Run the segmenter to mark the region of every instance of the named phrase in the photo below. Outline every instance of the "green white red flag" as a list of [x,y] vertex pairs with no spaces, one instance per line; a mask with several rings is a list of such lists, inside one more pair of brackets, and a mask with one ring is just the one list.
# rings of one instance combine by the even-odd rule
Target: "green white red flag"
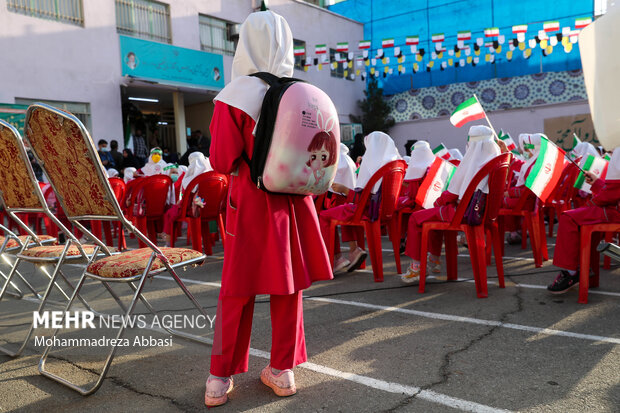
[[459,105],[457,107],[450,117],[450,121],[455,127],[460,127],[469,122],[483,118],[486,116],[484,110],[475,95],[473,97],[463,102]]
[[440,143],[437,147],[432,150],[433,154],[436,156],[447,160],[447,159],[451,158],[448,150],[443,143]]
[[305,47],[303,46],[295,46],[294,49],[294,55],[297,56],[304,55],[305,53]]
[[581,29],[587,26],[592,22],[592,18],[590,17],[584,17],[580,18],[577,18],[575,21],[575,28],[577,29]]
[[497,27],[490,27],[492,28],[488,28],[484,29],[484,33],[485,37],[495,37],[499,36],[499,28]]
[[320,44],[315,46],[315,54],[325,54],[327,53],[327,49],[326,44]]
[[432,34],[431,40],[433,41],[431,42],[442,42],[445,40],[445,36],[444,33],[434,33],[436,34]]
[[528,28],[528,25],[526,24],[521,24],[523,25],[518,25],[512,26],[512,32],[515,33],[526,33]]
[[543,28],[545,32],[559,31],[560,29],[560,25],[559,21],[548,21],[543,23]]
[[388,38],[382,40],[382,46],[383,48],[394,47],[394,38]]
[[498,136],[506,145],[508,150],[514,153],[514,152],[518,153],[517,147],[514,141],[509,134],[504,134],[502,130],[501,129],[498,135]]
[[574,132],[573,137],[572,146],[571,150],[575,148],[581,141]]
[[538,156],[526,179],[525,186],[528,188],[543,202],[547,200],[553,191],[561,176],[565,160],[564,159],[565,152],[543,135],[541,138],[541,142]]
[[361,40],[363,41],[359,41],[358,46],[359,49],[369,49],[371,46],[371,41],[369,40]]
[[[590,153],[585,160],[586,161],[582,160],[580,167],[584,170],[592,173],[598,178],[605,179],[609,163],[608,161],[602,158],[596,157]],[[583,172],[580,172],[575,182],[574,187],[586,192],[591,193],[591,185],[585,182],[585,176]]]
[[439,158],[435,158],[419,188],[416,195],[416,203],[425,209],[432,208],[435,201],[448,186],[456,168],[453,164]]
[[459,31],[457,34],[457,40],[463,40],[463,41],[472,39],[471,38],[471,31]]
[[337,45],[336,50],[339,52],[348,52],[349,48],[349,43],[347,42],[338,42]]
[[406,39],[406,45],[418,45],[419,43],[419,36],[408,36]]

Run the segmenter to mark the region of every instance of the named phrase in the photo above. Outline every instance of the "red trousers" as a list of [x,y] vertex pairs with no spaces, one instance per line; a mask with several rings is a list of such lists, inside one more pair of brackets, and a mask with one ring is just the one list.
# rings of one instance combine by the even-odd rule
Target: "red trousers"
[[[411,214],[408,224],[408,230],[405,254],[416,261],[420,261],[421,253],[422,225],[426,222],[434,221],[445,222],[451,222],[455,213],[455,207],[452,203],[444,206],[417,211]],[[430,253],[436,256],[440,256],[443,237],[443,233],[439,231],[431,231],[429,234],[429,244],[428,249]]]
[[175,222],[181,215],[181,211],[179,205],[175,204],[168,209],[166,211],[163,218],[163,232],[170,236],[172,236],[174,220]]
[[[331,220],[337,220],[344,221],[352,219],[356,210],[356,205],[349,203],[321,211],[319,217],[319,222],[322,236],[326,246],[328,245],[329,229]],[[359,246],[363,243],[364,237],[364,231],[363,227],[359,227],[341,226],[342,235],[342,239],[344,242],[353,241],[357,241]],[[334,254],[340,253],[340,241],[337,231],[335,237]]]
[[[255,297],[225,297],[219,296],[215,325],[214,345],[212,349],[210,370],[211,374],[221,377],[227,377],[248,371],[248,363]],[[302,290],[290,295],[270,295],[270,301],[271,321],[272,329],[271,366],[278,370],[291,369],[307,360],[303,321]]]
[[[580,225],[594,224],[611,222],[616,223],[620,222],[620,212],[614,207],[604,207],[591,206],[581,208],[565,211],[560,216],[554,253],[553,264],[557,267],[573,271],[578,269],[580,253],[580,234],[579,229]],[[592,247],[595,248],[600,241],[602,234],[598,233],[593,233]]]

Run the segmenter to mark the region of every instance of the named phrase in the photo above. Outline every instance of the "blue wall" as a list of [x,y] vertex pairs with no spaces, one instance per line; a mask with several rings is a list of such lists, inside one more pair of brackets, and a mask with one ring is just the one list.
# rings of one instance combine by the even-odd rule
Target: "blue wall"
[[[406,57],[404,64],[407,74],[397,75],[398,64],[391,48],[385,50],[390,59],[388,66],[394,70],[394,74],[379,78],[386,94],[394,94],[408,89],[487,79],[497,77],[510,77],[543,72],[553,72],[579,69],[581,65],[578,45],[574,44],[573,52],[566,53],[559,43],[551,54],[543,58],[541,47],[534,48],[530,59],[524,59],[522,50],[515,49],[512,61],[507,61],[506,56],[509,41],[517,36],[512,33],[512,25],[527,24],[526,43],[542,29],[544,21],[559,20],[561,28],[567,26],[574,29],[575,18],[593,16],[594,0],[557,0],[553,1],[529,0],[512,1],[507,0],[348,0],[329,7],[331,11],[364,23],[364,38],[372,40],[371,57],[379,50],[383,38],[395,38],[395,45],[400,46]],[[488,27],[499,27],[506,40],[501,54],[497,55],[495,64],[485,62],[486,47],[481,48],[478,65],[455,68],[449,66],[442,72],[437,60],[430,73],[424,70],[434,47],[430,39],[433,33],[445,33],[445,40],[442,45],[449,50],[456,45],[456,35],[458,31],[468,30],[472,31],[472,40],[464,42],[472,47],[477,37],[484,37],[483,30]],[[424,48],[426,52],[423,61],[418,63],[421,70],[413,75],[412,66],[415,60],[409,46],[405,46],[405,37],[419,34],[420,40],[419,48]],[[383,73],[383,65],[377,61],[377,69]],[[446,52],[443,60],[447,59]]]

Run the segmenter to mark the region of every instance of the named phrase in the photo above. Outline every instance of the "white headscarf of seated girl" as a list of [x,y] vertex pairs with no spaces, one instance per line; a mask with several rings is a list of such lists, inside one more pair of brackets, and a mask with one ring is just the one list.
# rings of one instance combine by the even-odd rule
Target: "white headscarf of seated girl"
[[108,178],[117,177],[119,176],[119,174],[118,170],[114,169],[115,168],[111,168],[106,170]]
[[435,156],[432,151],[428,142],[421,140],[415,143],[412,148],[411,157],[410,161],[408,163],[407,171],[404,180],[415,180],[423,177],[427,170],[434,161],[435,160]]
[[531,156],[525,161],[520,170],[516,185],[516,186],[520,186],[524,185],[527,177],[527,173],[531,167],[536,161],[538,157],[541,143],[541,137],[545,135],[538,133],[534,134],[529,134],[523,143],[525,149],[529,149],[531,152]]
[[[501,151],[499,147],[494,141],[493,136],[493,132],[489,127],[482,125],[475,125],[470,128],[469,133],[469,140],[466,152],[460,164],[455,171],[448,187],[448,191],[462,198],[469,184],[473,179],[477,172],[490,160],[500,155]],[[485,193],[489,193],[487,178],[484,178],[477,187]]]
[[168,164],[164,161],[163,161],[162,157],[163,151],[159,148],[153,148],[150,153],[147,163],[141,169],[142,173],[146,176],[151,176],[159,174],[164,174],[164,169]]
[[334,182],[343,185],[349,189],[353,190],[356,186],[356,179],[355,172],[357,168],[354,162],[348,154],[350,149],[344,144],[340,142],[340,155]]
[[[383,132],[376,131],[371,133],[364,138],[364,143],[366,150],[362,158],[356,184],[357,188],[364,188],[375,172],[390,161],[402,159],[391,137]],[[371,193],[376,193],[379,189],[382,180],[379,180],[372,189]]]
[[202,152],[193,152],[188,156],[189,165],[188,169],[183,178],[182,182],[182,186],[183,190],[186,189],[189,184],[194,178],[203,173],[208,172],[213,170],[208,158],[206,158]]
[[610,159],[606,176],[605,180],[620,180],[620,147],[614,150],[612,154]]
[[462,161],[463,157],[463,156],[459,149],[457,148],[453,148],[448,150],[448,152],[450,156],[449,160],[453,160]]
[[133,180],[134,178],[134,173],[136,172],[136,168],[132,167],[128,167],[123,170],[124,178],[125,183],[129,183],[128,182]]

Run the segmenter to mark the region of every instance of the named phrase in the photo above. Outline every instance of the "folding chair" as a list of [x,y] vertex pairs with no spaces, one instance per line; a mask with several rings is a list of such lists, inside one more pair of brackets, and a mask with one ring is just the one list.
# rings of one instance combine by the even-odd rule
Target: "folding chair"
[[[0,120],[0,190],[2,194],[0,200],[9,216],[28,234],[24,236],[18,236],[3,228],[9,237],[5,238],[1,252],[15,252],[15,260],[8,275],[4,276],[5,281],[0,292],[0,301],[4,298],[9,285],[14,286],[13,279],[16,275],[40,301],[38,312],[42,312],[54,285],[68,301],[74,288],[60,267],[66,262],[78,263],[89,260],[88,252],[93,253],[96,245],[82,245],[54,215],[47,206],[42,190],[37,181],[19,133],[14,127]],[[65,245],[47,245],[57,240],[49,236],[36,235],[18,216],[18,214],[42,214],[62,230],[68,240]],[[44,270],[43,272],[49,279],[44,295],[40,295],[17,269],[22,261],[38,264],[50,264],[55,266],[51,274]],[[18,350],[14,351],[0,346],[0,352],[15,357],[22,353],[33,331],[33,324]],[[69,292],[65,292],[56,282],[60,276],[69,287]],[[88,303],[79,295],[79,300],[89,309]],[[106,255],[112,252],[104,248]]]
[[[138,299],[156,316],[156,311],[142,294],[146,279],[166,270],[203,317],[209,317],[175,272],[175,268],[202,263],[207,256],[194,250],[178,248],[159,248],[124,217],[108,180],[106,172],[101,163],[91,137],[82,124],[75,116],[45,104],[38,103],[30,106],[26,115],[26,139],[46,173],[70,222],[85,231],[79,220],[118,221],[148,247],[95,260],[93,255],[83,273],[70,300],[65,309],[65,314],[70,310],[76,297],[87,279],[113,283],[127,283],[134,293],[130,303],[126,308],[121,301],[116,301],[124,312],[123,317],[128,318],[134,313]],[[115,344],[110,348],[105,362],[96,382],[90,387],[81,387],[67,379],[47,370],[46,362],[52,346],[46,347],[39,364],[39,373],[84,395],[90,395],[98,390],[113,360],[117,348]],[[171,334],[210,345],[210,340],[163,326]],[[118,330],[116,336],[118,344],[125,330],[124,324]],[[57,328],[53,333],[52,340],[59,333]]]

